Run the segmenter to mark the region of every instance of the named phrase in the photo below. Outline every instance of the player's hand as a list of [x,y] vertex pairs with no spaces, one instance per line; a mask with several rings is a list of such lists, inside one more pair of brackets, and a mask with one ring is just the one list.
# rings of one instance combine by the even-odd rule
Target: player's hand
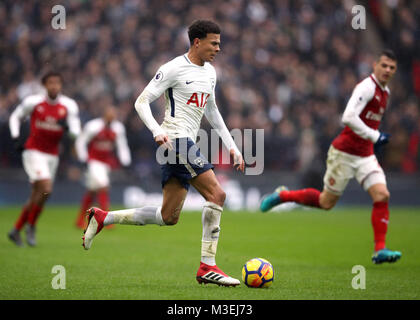
[[239,170],[243,172],[244,172],[245,167],[245,163],[241,154],[236,154],[234,149],[230,149],[230,155],[233,159],[234,163],[233,165],[235,169],[236,168],[237,172]]
[[68,127],[67,119],[65,118],[61,118],[63,119],[59,119],[57,122],[63,129],[63,131],[68,131],[69,128]]
[[18,138],[14,138],[13,141],[13,146],[16,152],[20,154],[24,149],[23,143],[22,143],[21,139]]
[[87,171],[87,168],[88,164],[87,160],[85,161],[83,161],[79,159],[79,163],[80,165],[79,167],[81,171]]
[[135,171],[135,167],[134,167],[133,163],[129,163],[131,164],[120,164],[121,166],[121,170],[128,176],[132,174],[132,171],[133,173]]
[[156,143],[160,146],[163,145],[169,150],[172,151],[173,149],[172,142],[168,136],[167,134],[159,134],[154,138]]
[[387,144],[391,135],[390,134],[381,132],[379,137],[377,141],[374,145],[375,150],[376,150],[383,145]]

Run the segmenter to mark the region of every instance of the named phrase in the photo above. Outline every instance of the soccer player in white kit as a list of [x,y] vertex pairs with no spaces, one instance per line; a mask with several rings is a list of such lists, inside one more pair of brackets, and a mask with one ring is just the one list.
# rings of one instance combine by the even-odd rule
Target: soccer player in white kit
[[277,205],[286,202],[292,202],[328,210],[335,206],[346,187],[350,179],[355,178],[368,193],[372,199],[373,205],[371,219],[374,235],[375,246],[372,261],[376,264],[387,262],[394,262],[401,258],[401,252],[387,249],[385,245],[385,240],[389,218],[389,210],[388,205],[390,194],[387,188],[385,175],[374,153],[374,149],[388,142],[389,134],[378,131],[382,118],[387,106],[387,100],[390,93],[387,84],[396,72],[397,64],[395,54],[390,50],[384,50],[373,64],[373,73],[358,84],[352,93],[342,117],[342,121],[345,127],[332,143],[328,152],[327,169],[324,178],[324,188],[322,192],[312,188],[297,190],[288,190],[283,186],[278,188],[271,194],[263,198],[260,207],[261,211],[265,212]]
[[[108,212],[95,208],[89,209],[89,222],[83,238],[83,245],[86,250],[91,247],[93,238],[107,224],[127,224],[138,225],[155,224],[163,226],[177,224],[190,183],[206,200],[202,214],[201,262],[196,277],[198,283],[213,283],[225,286],[235,286],[240,284],[239,280],[230,277],[217,267],[215,259],[220,229],[220,221],[226,195],[212,170],[213,166],[201,154],[195,142],[203,115],[205,115],[211,125],[218,133],[234,160],[234,167],[244,172],[245,163],[226,126],[218,110],[215,99],[216,72],[211,63],[220,50],[220,27],[213,22],[206,20],[197,20],[189,28],[190,49],[186,54],[179,56],[160,67],[156,74],[135,102],[135,107],[140,117],[153,135],[155,141],[170,159],[172,154],[177,162],[161,164],[162,172],[163,202],[161,207],[148,207]],[[165,115],[162,125],[158,125],[151,112],[150,103],[164,93],[166,104]]]
[[46,94],[31,95],[25,98],[16,108],[11,115],[9,121],[11,136],[15,141],[19,141],[20,131],[20,125],[28,116],[30,120],[30,131],[29,136],[25,143],[22,158],[24,170],[28,174],[32,189],[29,200],[24,206],[20,215],[13,228],[8,234],[9,239],[19,246],[23,245],[20,235],[20,231],[26,223],[26,240],[31,247],[36,245],[35,233],[37,221],[43,209],[44,205],[52,191],[54,179],[59,162],[59,146],[63,135],[67,130],[72,138],[76,138],[80,132],[80,122],[77,103],[72,99],[60,93],[62,86],[62,79],[60,74],[55,72],[49,72],[42,77],[42,83],[46,90]]
[[82,229],[86,227],[85,211],[91,207],[95,199],[102,210],[108,211],[110,203],[109,195],[110,179],[110,174],[113,167],[117,165],[118,161],[121,165],[126,167],[131,164],[131,158],[130,151],[128,146],[124,124],[117,119],[117,110],[114,106],[109,106],[104,109],[102,117],[93,119],[89,121],[85,124],[81,133],[76,140],[75,145],[78,157],[81,162],[86,164],[86,191],[82,199],[79,213],[76,222],[76,226]]

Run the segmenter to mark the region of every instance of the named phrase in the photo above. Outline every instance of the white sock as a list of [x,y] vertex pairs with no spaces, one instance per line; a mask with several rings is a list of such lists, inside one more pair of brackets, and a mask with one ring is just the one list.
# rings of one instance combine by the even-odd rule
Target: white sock
[[161,207],[146,206],[146,207],[114,211],[109,211],[104,221],[104,225],[115,224],[138,225],[156,224],[161,226],[165,225],[161,213]]
[[215,256],[217,251],[217,247],[220,230],[220,225],[221,215],[223,208],[211,202],[206,202],[203,209],[202,216],[202,220],[203,230],[202,235],[201,258],[201,262],[211,266],[216,265]]

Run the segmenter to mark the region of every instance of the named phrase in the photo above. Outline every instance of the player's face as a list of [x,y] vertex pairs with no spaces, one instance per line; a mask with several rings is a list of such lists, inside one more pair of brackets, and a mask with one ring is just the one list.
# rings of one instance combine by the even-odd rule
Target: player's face
[[199,39],[198,44],[198,54],[201,60],[207,62],[212,62],[217,54],[220,50],[220,34],[208,33],[205,39]]
[[386,56],[382,55],[379,59],[378,61],[374,62],[374,73],[379,82],[383,85],[386,85],[395,73],[397,68],[396,61],[395,61],[391,59]]
[[106,122],[110,123],[114,120],[116,119],[116,109],[112,107],[108,107],[105,111],[104,114],[104,118]]
[[44,85],[47,91],[47,93],[50,98],[55,99],[61,90],[62,86],[61,80],[60,77],[54,76],[50,76],[52,77],[48,77]]

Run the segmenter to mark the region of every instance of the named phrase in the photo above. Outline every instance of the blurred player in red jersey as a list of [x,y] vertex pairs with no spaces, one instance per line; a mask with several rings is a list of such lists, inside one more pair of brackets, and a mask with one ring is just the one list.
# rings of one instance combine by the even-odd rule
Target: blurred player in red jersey
[[374,149],[388,142],[389,134],[378,131],[382,117],[386,109],[388,97],[390,93],[387,84],[396,72],[397,64],[395,54],[390,50],[384,50],[373,64],[373,73],[356,86],[343,114],[342,121],[345,127],[332,143],[328,152],[327,169],[324,178],[324,188],[322,192],[312,188],[290,191],[283,187],[279,187],[271,194],[263,198],[260,209],[264,212],[281,203],[292,202],[328,210],[335,206],[346,187],[350,179],[355,178],[368,193],[373,201],[373,206],[371,218],[374,234],[375,249],[372,258],[373,263],[396,262],[401,256],[401,252],[389,250],[385,246],[385,240],[389,218],[389,212],[388,205],[390,194],[387,188],[385,175],[374,153]]
[[42,83],[46,90],[46,94],[31,95],[24,99],[16,108],[10,116],[9,123],[12,138],[18,147],[21,123],[26,117],[30,117],[30,132],[22,153],[23,167],[29,177],[32,187],[30,198],[23,208],[21,213],[14,227],[8,234],[9,239],[19,246],[24,246],[19,232],[26,223],[26,241],[31,246],[36,246],[35,231],[36,222],[43,209],[44,205],[52,191],[54,179],[59,162],[59,145],[64,132],[68,130],[71,137],[76,137],[80,132],[80,123],[78,105],[74,100],[60,93],[62,88],[62,79],[60,74],[55,72],[49,72],[42,77]]
[[117,112],[115,108],[110,106],[105,109],[102,118],[98,118],[88,121],[84,127],[82,132],[76,141],[76,149],[80,161],[87,164],[86,179],[86,186],[87,190],[82,200],[80,211],[76,222],[76,226],[82,229],[86,228],[86,211],[92,204],[96,196],[100,208],[107,211],[109,210],[109,192],[110,180],[109,176],[112,168],[115,164],[115,150],[119,161],[123,166],[127,166],[131,164],[131,158],[126,136],[124,125],[117,119]]

